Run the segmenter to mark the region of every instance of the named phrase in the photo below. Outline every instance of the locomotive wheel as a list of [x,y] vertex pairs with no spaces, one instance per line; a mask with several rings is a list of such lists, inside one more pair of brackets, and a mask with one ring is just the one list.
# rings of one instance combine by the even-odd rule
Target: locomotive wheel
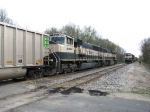
[[25,75],[24,78],[24,80],[31,80],[31,78],[29,76]]
[[41,73],[40,76],[40,78],[44,77],[43,73]]
[[17,78],[11,79],[15,82],[19,81],[17,79]]
[[29,71],[29,75],[31,78],[32,79],[37,78],[37,77],[34,71]]
[[56,72],[55,75],[59,75],[59,72]]
[[68,71],[64,70],[64,74],[67,74],[67,72]]
[[42,78],[43,76],[43,72],[41,71],[37,71],[35,75],[36,75],[36,77]]
[[71,69],[71,73],[75,72],[74,71],[74,69]]
[[36,77],[37,76],[33,76],[35,75],[34,72],[35,71],[29,71],[27,75],[24,76],[25,81],[26,80],[30,80]]

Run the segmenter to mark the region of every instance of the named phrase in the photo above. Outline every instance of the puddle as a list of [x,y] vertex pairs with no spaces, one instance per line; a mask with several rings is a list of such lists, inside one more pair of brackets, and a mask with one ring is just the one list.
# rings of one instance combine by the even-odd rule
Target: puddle
[[82,93],[83,91],[83,89],[75,87],[71,87],[71,88],[61,92],[61,94],[68,95],[71,93]]
[[40,89],[44,89],[48,88],[44,85],[41,85],[36,88]]
[[53,94],[65,89],[64,87],[59,87],[55,88],[51,89],[53,90],[49,90],[49,94]]
[[[77,87],[72,87],[68,89],[64,87],[56,87],[58,88],[53,88],[53,89],[48,91],[50,95],[51,94],[60,93],[64,95],[68,95],[72,93],[83,93],[83,90],[85,90]],[[109,94],[108,92],[104,92],[97,90],[88,90],[90,95],[93,96],[105,96]],[[65,91],[65,89],[66,89],[66,90]]]
[[97,90],[89,90],[89,94],[92,96],[105,96],[109,94],[108,92],[104,92]]
[[[75,87],[70,87],[72,88],[67,89],[64,87],[58,87],[56,88],[52,88],[54,89],[47,91],[50,93],[48,94],[60,93],[64,95],[69,95],[71,93],[82,93],[83,91],[83,89]],[[66,89],[66,90],[65,91],[65,89]]]

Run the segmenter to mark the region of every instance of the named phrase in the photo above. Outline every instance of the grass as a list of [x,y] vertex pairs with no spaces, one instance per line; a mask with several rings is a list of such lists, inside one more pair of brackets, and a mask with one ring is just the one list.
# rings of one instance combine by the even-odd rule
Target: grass
[[118,89],[117,88],[116,92],[113,91],[109,93],[130,93],[140,95],[145,97],[150,98],[150,90],[146,90],[132,91],[125,91]]
[[150,62],[143,62],[149,67],[150,67]]
[[131,93],[137,94],[150,98],[150,90],[142,90],[138,91],[131,91]]
[[150,60],[144,61],[143,59],[139,59],[138,62],[142,62],[148,66],[149,68],[150,66]]

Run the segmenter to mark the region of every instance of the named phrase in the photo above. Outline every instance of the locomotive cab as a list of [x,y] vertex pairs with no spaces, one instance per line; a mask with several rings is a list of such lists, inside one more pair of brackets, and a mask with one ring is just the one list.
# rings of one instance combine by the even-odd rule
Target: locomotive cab
[[51,50],[51,52],[56,53],[57,53],[57,54],[61,60],[62,59],[63,59],[67,57],[67,59],[71,59],[71,56],[68,54],[74,53],[74,38],[72,38],[72,37],[61,34],[54,34],[54,35],[50,37],[49,47]]
[[125,56],[125,62],[128,63],[132,63],[134,60],[134,55],[130,53],[126,53]]
[[50,51],[50,55],[49,56],[53,64],[49,65],[53,67],[53,68],[55,67],[57,68],[57,72],[62,73],[60,72],[64,72],[64,71],[69,69],[69,71],[71,67],[71,69],[74,68],[71,63],[73,63],[75,58],[74,51],[74,38],[73,38],[69,36],[67,36],[63,34],[57,34],[59,33],[52,35],[50,38],[49,47]]

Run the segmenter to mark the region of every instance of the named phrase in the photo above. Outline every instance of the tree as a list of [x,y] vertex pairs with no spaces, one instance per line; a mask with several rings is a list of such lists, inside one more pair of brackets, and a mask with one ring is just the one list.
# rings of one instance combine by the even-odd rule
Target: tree
[[51,35],[53,35],[55,33],[59,33],[58,29],[54,27],[53,27],[49,29],[46,29],[45,33]]
[[7,12],[5,9],[0,9],[0,22],[9,23],[7,24],[12,24],[13,25],[14,24],[13,20],[8,17]]
[[126,51],[118,45],[116,45],[116,49],[117,59],[118,62],[124,62],[125,58],[124,60],[125,55],[124,57]]
[[72,37],[80,38],[81,34],[81,32],[80,27],[75,25],[76,24],[70,23],[64,26],[60,29],[60,33],[62,33]]
[[81,34],[81,39],[85,40],[86,42],[94,44],[95,42],[94,43],[96,36],[97,33],[95,29],[90,26],[84,26],[84,27]]
[[146,39],[143,39],[141,42],[141,50],[144,63],[145,62],[150,63],[150,38]]
[[116,51],[117,55],[117,58],[119,62],[124,62],[124,58],[125,50],[119,46],[107,39],[103,39],[100,35],[98,35],[96,30],[93,28],[91,27],[93,26],[85,26],[81,29],[79,26],[72,23],[70,23],[66,25],[61,28],[59,29],[61,30],[59,30],[54,27],[50,28],[51,29],[46,29],[45,33],[47,33],[51,35],[54,33],[60,33],[73,37],[78,38],[84,41],[89,43],[94,44],[101,47],[106,48],[112,51]]

